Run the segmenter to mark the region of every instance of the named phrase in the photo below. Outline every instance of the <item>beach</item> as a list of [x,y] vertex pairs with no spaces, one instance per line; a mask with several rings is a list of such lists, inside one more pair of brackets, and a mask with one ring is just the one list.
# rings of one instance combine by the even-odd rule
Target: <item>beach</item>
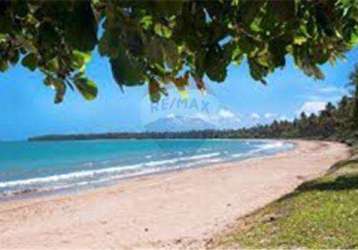
[[210,166],[145,176],[121,181],[115,185],[76,193],[47,196],[28,199],[8,201],[0,203],[0,249],[89,249],[178,248],[203,248],[215,234],[229,228],[237,219],[254,211],[292,191],[300,184],[323,174],[336,162],[349,157],[349,148],[342,144],[329,142],[293,141],[297,146],[292,150],[271,156],[250,159],[232,163],[226,163]]

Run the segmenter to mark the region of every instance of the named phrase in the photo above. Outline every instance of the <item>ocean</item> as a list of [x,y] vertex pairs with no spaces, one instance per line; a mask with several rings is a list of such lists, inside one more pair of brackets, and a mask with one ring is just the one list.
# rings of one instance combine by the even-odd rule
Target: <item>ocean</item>
[[100,140],[86,141],[12,142],[0,142],[0,198],[11,197],[21,194],[83,189],[106,185],[120,181],[121,179],[167,171],[198,167],[221,163],[237,161],[250,158],[270,155],[290,149],[295,146],[291,143],[273,140],[203,139],[167,139],[157,140]]

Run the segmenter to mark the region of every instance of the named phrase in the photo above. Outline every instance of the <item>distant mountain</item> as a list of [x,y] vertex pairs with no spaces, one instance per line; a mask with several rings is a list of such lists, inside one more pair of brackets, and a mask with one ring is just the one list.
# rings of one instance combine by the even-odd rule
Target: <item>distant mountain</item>
[[169,117],[161,118],[152,122],[147,124],[145,127],[147,132],[178,132],[198,130],[209,130],[218,129],[216,128],[218,127],[211,123],[199,118],[192,117],[176,116],[172,116],[174,117]]

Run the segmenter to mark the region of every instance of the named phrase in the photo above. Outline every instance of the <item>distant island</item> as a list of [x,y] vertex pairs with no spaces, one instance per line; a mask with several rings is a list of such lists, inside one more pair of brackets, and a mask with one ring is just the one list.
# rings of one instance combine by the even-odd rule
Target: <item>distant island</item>
[[340,141],[344,141],[350,144],[357,139],[358,135],[357,129],[357,122],[355,114],[355,98],[344,96],[336,106],[330,103],[327,104],[325,109],[321,111],[318,115],[314,114],[307,115],[306,113],[301,113],[300,117],[290,121],[276,121],[267,125],[259,125],[249,128],[223,130],[211,129],[183,131],[155,132],[130,132],[83,134],[71,134],[47,135],[32,137],[27,140],[32,141],[50,141],[73,140],[86,140],[109,139],[182,139],[224,138],[276,138],[289,139],[293,138],[316,139],[320,139]]
[[87,140],[110,139],[182,139],[192,139],[199,138],[197,139],[210,138],[245,138],[245,134],[242,132],[247,130],[246,129],[234,130],[218,130],[207,129],[203,130],[192,130],[188,131],[168,132],[116,132],[102,133],[80,134],[58,134],[38,136],[28,138],[28,141],[51,141],[74,140]]

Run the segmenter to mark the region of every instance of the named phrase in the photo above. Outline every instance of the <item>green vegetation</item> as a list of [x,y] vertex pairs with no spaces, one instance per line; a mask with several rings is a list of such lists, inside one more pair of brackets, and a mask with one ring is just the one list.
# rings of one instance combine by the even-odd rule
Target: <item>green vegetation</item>
[[229,248],[239,245],[246,248],[310,248],[317,249],[328,248],[353,249],[358,247],[358,154],[356,158],[336,165],[329,174],[323,177],[310,182],[305,183],[296,189],[296,191],[274,202],[262,209],[238,221],[236,228],[228,234],[219,236],[214,243],[214,247]]
[[352,92],[352,96],[344,96],[340,101],[336,107],[329,102],[324,110],[317,115],[311,114],[309,117],[303,112],[300,117],[291,122],[287,121],[275,121],[269,125],[261,125],[250,128],[246,128],[235,130],[209,130],[197,131],[175,132],[157,132],[129,133],[118,133],[86,134],[62,135],[47,135],[38,137],[30,138],[30,140],[80,140],[103,139],[121,139],[134,138],[138,139],[157,138],[293,138],[320,139],[341,141],[351,145],[358,142],[358,121],[357,117],[358,111],[358,63],[350,76],[350,84]]
[[304,114],[298,119],[292,123],[275,123],[269,126],[254,128],[247,131],[255,132],[259,135],[267,136],[269,132],[277,136],[334,139],[343,139],[355,145],[352,150],[352,157],[348,160],[337,163],[326,175],[313,181],[307,182],[298,187],[294,192],[276,201],[248,216],[239,220],[234,230],[227,234],[218,236],[213,246],[223,248],[232,248],[238,245],[247,248],[279,248],[350,249],[358,249],[358,145],[357,141],[358,81],[358,64],[350,77],[350,85],[354,87],[352,97],[343,97],[337,108],[330,104],[317,116],[311,116],[307,118]]
[[252,138],[302,138],[319,139],[342,140],[356,146],[352,148],[353,157],[349,160],[338,163],[325,176],[303,184],[292,193],[246,217],[239,220],[234,230],[227,234],[219,235],[209,247],[232,248],[237,246],[249,248],[340,248],[349,249],[358,248],[358,149],[357,138],[358,84],[358,64],[350,77],[350,85],[352,89],[352,95],[343,97],[336,107],[330,103],[319,115],[307,116],[303,114],[292,122],[275,122],[270,125],[238,130],[224,131],[195,131],[172,133],[122,133],[95,135],[47,136],[33,139],[54,139],[84,139],[107,138],[237,138],[247,137]]
[[295,138],[318,139],[339,140],[352,145],[358,141],[358,63],[349,78],[352,92],[352,96],[344,96],[338,103],[337,107],[328,102],[325,109],[318,114],[320,115],[311,114],[308,118],[304,112],[303,114],[292,122],[284,121],[279,122],[275,121],[271,124],[240,130],[238,133],[240,137],[271,138]]
[[233,130],[205,130],[177,132],[139,132],[141,133],[131,132],[88,134],[56,135],[47,135],[30,138],[30,140],[82,140],[105,139],[160,139],[183,138],[265,138],[270,139],[274,138],[283,139],[293,139],[297,138],[306,139],[316,139],[340,141],[352,145],[358,142],[358,136],[357,121],[355,113],[358,106],[355,106],[356,98],[344,96],[336,107],[330,103],[327,104],[326,108],[317,115],[313,114],[307,117],[306,113],[302,113],[300,117],[291,122],[287,121],[275,121],[269,125],[260,125],[248,128]]
[[174,84],[180,92],[185,90],[191,79],[202,91],[205,87],[203,80],[206,77],[213,81],[222,82],[226,78],[228,64],[233,63],[240,64],[243,60],[247,60],[251,75],[254,79],[265,83],[265,77],[277,68],[284,67],[287,55],[292,56],[296,65],[306,74],[319,79],[324,77],[318,66],[327,62],[333,63],[358,42],[358,7],[355,0],[328,0],[324,1],[290,0],[277,1],[261,0],[232,0],[192,1],[177,0],[171,1],[160,0],[132,1],[89,0],[73,1],[11,0],[13,1],[0,1],[0,71],[5,72],[10,66],[20,63],[31,71],[38,70],[45,75],[44,83],[56,90],[55,103],[61,102],[68,88],[79,91],[89,101],[97,96],[97,86],[86,76],[85,69],[93,51],[97,49],[101,56],[108,58],[115,80],[121,87],[147,84],[152,101],[158,101],[162,95],[167,95],[166,87],[170,84]]

